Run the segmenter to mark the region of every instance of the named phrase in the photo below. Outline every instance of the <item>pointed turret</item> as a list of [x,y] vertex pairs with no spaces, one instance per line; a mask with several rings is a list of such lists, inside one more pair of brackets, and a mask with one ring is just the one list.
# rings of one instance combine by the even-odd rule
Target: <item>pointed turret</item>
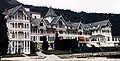
[[46,17],[50,17],[48,16],[55,17],[57,16],[52,8],[53,7],[50,7],[46,15],[44,16]]

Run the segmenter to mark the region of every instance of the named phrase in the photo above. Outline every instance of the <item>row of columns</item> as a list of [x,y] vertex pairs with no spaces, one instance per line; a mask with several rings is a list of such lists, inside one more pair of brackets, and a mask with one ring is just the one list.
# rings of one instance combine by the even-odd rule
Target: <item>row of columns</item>
[[10,41],[9,44],[8,49],[8,53],[14,54],[15,53],[22,53],[29,54],[30,52],[30,41]]
[[[28,20],[28,16],[26,15],[25,14],[23,11],[20,11],[16,12],[16,14],[12,17],[10,18],[14,19],[21,19]],[[22,18],[20,18],[20,17],[21,17]]]
[[12,28],[22,28],[29,29],[30,28],[30,24],[26,23],[16,23],[14,22],[9,24],[13,25],[12,26]]
[[112,41],[120,41],[120,37],[113,37]]
[[[11,32],[12,35],[11,36],[12,38],[17,38],[18,40],[19,36],[19,31],[13,32],[15,31]],[[22,31],[23,33],[23,37],[26,38],[30,38],[29,35],[30,37],[30,33],[28,32]],[[13,36],[14,36],[15,37],[13,37]]]
[[41,33],[45,33],[46,31],[47,30],[39,29],[35,28],[37,29],[33,28],[31,29],[31,33],[36,33],[37,34]]

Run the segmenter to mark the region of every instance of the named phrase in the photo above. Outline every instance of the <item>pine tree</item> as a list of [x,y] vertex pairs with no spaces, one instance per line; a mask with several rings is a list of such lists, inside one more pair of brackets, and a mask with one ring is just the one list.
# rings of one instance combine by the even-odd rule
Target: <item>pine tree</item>
[[4,15],[1,13],[4,12],[0,10],[0,56],[3,55],[5,55],[7,53],[8,45],[8,39],[9,41],[7,34],[7,30],[6,21],[8,20],[4,19]]
[[49,46],[47,41],[46,36],[43,36],[43,40],[42,49],[45,51],[47,51]]

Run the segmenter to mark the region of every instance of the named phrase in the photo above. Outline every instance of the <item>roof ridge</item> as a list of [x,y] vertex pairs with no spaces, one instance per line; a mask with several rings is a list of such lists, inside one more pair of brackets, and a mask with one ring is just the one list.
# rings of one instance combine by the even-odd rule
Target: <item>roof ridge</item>
[[12,8],[8,10],[6,10],[8,11],[3,13],[9,15],[13,15],[13,13],[17,11],[21,6],[22,8],[22,5],[18,5],[18,6]]
[[57,16],[52,8],[53,7],[50,7],[46,15],[44,16],[46,17],[51,16],[56,17]]

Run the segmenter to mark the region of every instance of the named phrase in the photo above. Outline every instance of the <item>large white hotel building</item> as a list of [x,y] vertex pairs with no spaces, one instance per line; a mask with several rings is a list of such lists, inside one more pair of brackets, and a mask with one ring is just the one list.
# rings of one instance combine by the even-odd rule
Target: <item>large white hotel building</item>
[[8,53],[14,54],[15,53],[19,53],[30,54],[30,42],[33,41],[38,43],[38,46],[39,49],[41,45],[40,43],[42,43],[42,40],[40,38],[43,36],[47,36],[47,41],[48,39],[49,43],[53,43],[54,41],[56,31],[58,34],[59,32],[59,37],[63,38],[64,39],[74,39],[76,37],[82,36],[89,39],[89,43],[94,45],[97,46],[102,46],[100,47],[106,46],[104,47],[111,46],[116,46],[120,43],[119,42],[120,39],[116,37],[114,38],[111,33],[111,26],[112,26],[109,20],[105,20],[103,21],[97,22],[86,24],[84,24],[80,22],[75,23],[71,22],[66,22],[66,20],[61,16],[57,16],[59,15],[55,14],[54,10],[50,7],[48,11],[44,17],[41,17],[41,14],[36,12],[31,12],[29,8],[25,8],[21,5],[15,7],[5,11],[3,14],[4,14],[6,19],[7,19],[7,24],[6,22],[8,29],[9,44],[8,47]]

